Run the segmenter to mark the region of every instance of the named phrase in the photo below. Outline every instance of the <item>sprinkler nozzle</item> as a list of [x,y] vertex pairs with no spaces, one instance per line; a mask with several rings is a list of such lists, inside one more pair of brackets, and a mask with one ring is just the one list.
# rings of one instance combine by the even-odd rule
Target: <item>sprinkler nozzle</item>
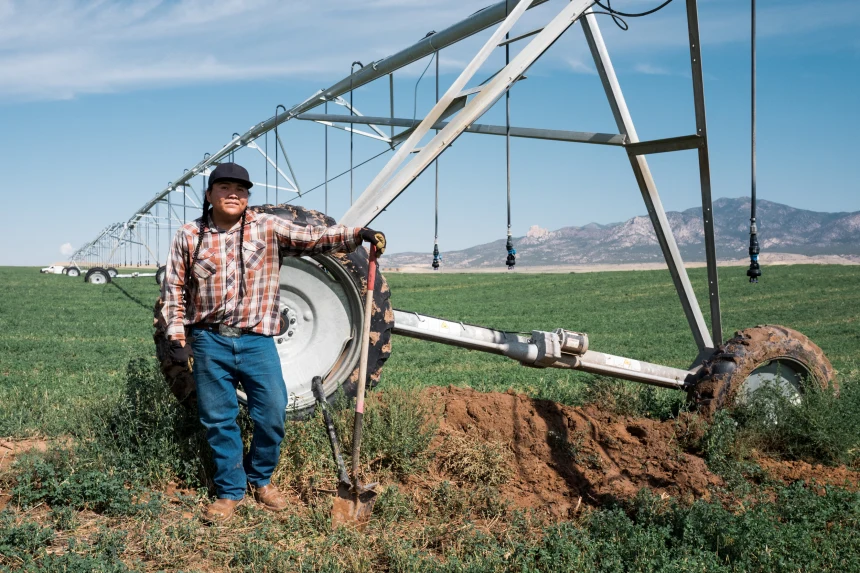
[[753,222],[751,228],[749,252],[750,260],[750,266],[746,273],[749,278],[749,283],[757,283],[759,278],[762,274],[758,260],[758,256],[760,251],[755,226]]

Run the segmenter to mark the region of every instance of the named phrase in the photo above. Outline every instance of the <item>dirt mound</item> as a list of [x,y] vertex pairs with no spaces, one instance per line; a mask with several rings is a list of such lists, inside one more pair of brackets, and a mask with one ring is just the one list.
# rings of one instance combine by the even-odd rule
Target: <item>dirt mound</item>
[[628,499],[645,486],[660,496],[707,498],[710,494],[709,487],[722,485],[722,480],[708,469],[703,459],[684,451],[676,437],[684,428],[676,421],[659,421],[608,414],[593,406],[574,408],[513,393],[480,393],[470,389],[448,387],[434,390],[434,396],[444,407],[438,440],[443,441],[448,436],[466,435],[503,444],[512,453],[511,476],[500,488],[501,493],[518,507],[543,509],[557,518],[569,518],[582,504],[602,505],[613,499]]
[[[467,444],[495,444],[504,455],[504,464],[495,459],[506,478],[498,487],[503,497],[517,507],[542,511],[557,519],[568,519],[584,506],[601,506],[613,500],[629,499],[645,487],[661,497],[672,497],[687,501],[710,498],[714,489],[725,485],[720,477],[709,470],[705,462],[685,445],[700,428],[688,425],[688,419],[661,421],[619,415],[604,411],[594,405],[571,407],[514,393],[482,393],[466,388],[446,387],[427,390],[442,408],[442,417],[434,448],[443,454],[432,469],[435,479],[459,480],[451,471],[451,452],[445,448],[446,442],[464,450],[459,457],[465,459],[470,455]],[[784,461],[754,453],[753,460],[773,479],[788,484],[801,480],[856,490],[860,487],[860,473],[844,466],[832,467],[800,461]]]
[[764,469],[771,478],[789,484],[797,481],[842,487],[855,491],[860,485],[860,473],[842,466],[838,467],[831,467],[820,464],[812,464],[802,461],[785,461],[772,459],[760,455],[755,457],[755,461]]

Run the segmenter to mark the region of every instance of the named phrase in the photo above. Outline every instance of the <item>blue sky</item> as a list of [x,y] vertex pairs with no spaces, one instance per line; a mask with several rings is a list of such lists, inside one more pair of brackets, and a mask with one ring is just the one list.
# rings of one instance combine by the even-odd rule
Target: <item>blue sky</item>
[[[2,217],[7,243],[0,253],[0,265],[42,265],[61,260],[60,245],[80,246],[111,222],[122,221],[187,168],[257,122],[272,116],[278,103],[289,107],[347,75],[352,60],[369,62],[398,51],[434,30],[441,30],[488,4],[488,0],[417,2],[398,0],[289,2],[270,0],[207,2],[201,0],[57,2],[0,0],[0,156],[5,177]],[[854,141],[860,126],[857,104],[860,85],[860,1],[835,0],[819,7],[797,0],[759,0],[759,197],[798,207],[823,211],[860,211],[860,168]],[[606,223],[645,213],[624,152],[618,149],[552,142],[513,140],[513,234],[522,236],[532,224],[551,229],[594,222]],[[630,21],[630,32],[621,32],[604,16],[600,23],[641,139],[693,133],[693,109],[683,1],[677,0],[657,15]],[[714,198],[749,195],[749,0],[699,0]],[[577,24],[537,63],[512,91],[512,125],[612,132],[616,128]],[[440,244],[443,252],[505,237],[504,139],[465,134],[441,157]],[[430,169],[373,224],[387,232],[392,252],[433,249],[433,177]],[[699,205],[696,153],[689,151],[648,157],[667,210]],[[307,189],[323,181],[323,128],[292,121],[280,131],[302,186]],[[441,53],[443,92],[488,36],[488,32]],[[411,118],[415,83],[427,60],[396,74],[396,114]],[[355,105],[366,115],[388,115],[388,87],[385,81],[355,91]],[[344,177],[330,185],[329,213],[338,218],[349,206],[349,179]],[[348,136],[330,132],[330,173],[348,167]],[[514,35],[529,30],[562,6],[559,0],[533,10],[515,28]],[[417,113],[427,112],[433,101],[433,66],[418,86]],[[258,182],[265,178],[263,158],[247,149],[236,155]],[[359,194],[385,162],[385,155],[355,173],[355,192]],[[356,160],[381,152],[383,144],[356,138]],[[657,0],[615,0],[617,10],[640,10],[656,5]],[[322,210],[324,197],[321,189],[296,202]],[[476,76],[482,80],[503,61],[500,49]],[[482,118],[484,124],[504,121],[499,106]],[[251,200],[262,203],[262,189]]]

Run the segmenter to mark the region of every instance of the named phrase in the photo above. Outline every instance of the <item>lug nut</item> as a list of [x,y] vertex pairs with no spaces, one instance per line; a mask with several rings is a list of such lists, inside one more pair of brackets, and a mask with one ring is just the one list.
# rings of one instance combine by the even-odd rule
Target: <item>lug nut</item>
[[290,330],[291,331],[288,331],[287,335],[291,337],[292,335],[293,337],[294,331]]
[[296,318],[291,318],[290,320],[290,324],[295,324],[296,322]]
[[278,338],[277,341],[278,344],[280,344],[284,342],[284,339],[282,338]]

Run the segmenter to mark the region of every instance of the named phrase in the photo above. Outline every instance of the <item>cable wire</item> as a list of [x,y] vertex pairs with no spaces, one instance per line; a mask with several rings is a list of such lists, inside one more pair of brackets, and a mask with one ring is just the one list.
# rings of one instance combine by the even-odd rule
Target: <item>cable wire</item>
[[438,52],[434,52],[415,84],[414,89],[413,114],[413,123],[416,119],[417,115],[417,90],[421,80],[433,62]]
[[[302,197],[306,196],[310,193],[325,186],[326,184],[335,180],[350,172],[352,169],[347,169],[339,174],[311,188],[303,193]],[[353,169],[358,168],[388,152],[392,151],[392,148],[387,148],[381,152],[354,166]],[[301,197],[296,197],[285,202],[290,203]]]
[[653,14],[661,10],[670,4],[674,0],[666,0],[662,3],[654,8],[641,12],[634,13],[622,12],[611,7],[611,0],[605,0],[605,4],[600,0],[595,0],[594,4],[604,9],[606,12],[593,11],[592,13],[596,15],[607,15],[611,16],[615,24],[624,31],[629,30],[629,26],[623,18],[633,18],[642,17]]

